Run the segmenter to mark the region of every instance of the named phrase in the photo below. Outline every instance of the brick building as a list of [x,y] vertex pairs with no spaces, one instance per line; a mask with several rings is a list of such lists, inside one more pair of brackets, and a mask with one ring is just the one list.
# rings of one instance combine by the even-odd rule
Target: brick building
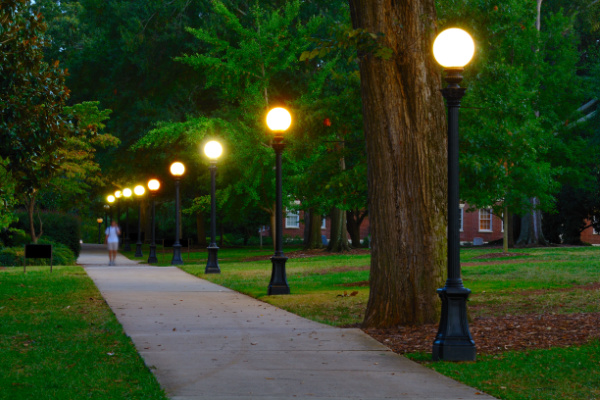
[[[481,209],[473,211],[465,211],[469,209],[468,204],[461,204],[460,213],[460,239],[461,243],[472,243],[477,237],[484,243],[500,239],[503,237],[503,222],[501,218],[492,214],[492,209]],[[287,238],[295,238],[302,239],[304,236],[304,211],[289,211],[288,209],[283,222],[283,235]],[[330,238],[330,218],[323,218],[321,227],[322,233],[326,239]],[[369,235],[369,221],[367,216],[361,226],[360,236],[361,240]],[[270,231],[269,227],[264,227],[262,231],[262,236],[270,236]],[[600,235],[595,235],[599,244],[600,242]]]

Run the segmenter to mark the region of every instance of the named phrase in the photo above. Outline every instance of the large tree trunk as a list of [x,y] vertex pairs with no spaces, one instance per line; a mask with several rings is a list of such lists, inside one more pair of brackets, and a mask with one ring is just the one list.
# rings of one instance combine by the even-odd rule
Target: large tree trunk
[[306,249],[318,249],[323,248],[321,230],[322,218],[321,214],[317,212],[313,207],[307,212],[309,213],[305,212],[305,224],[308,224],[309,228],[308,237],[305,246]]
[[208,245],[206,238],[205,217],[203,213],[199,211],[196,215],[197,242],[200,247],[207,247]]
[[348,243],[347,231],[346,226],[346,215],[345,211],[333,207],[331,210],[331,219],[330,240],[328,245],[327,250],[331,252],[340,252],[349,251],[350,247]]
[[523,245],[534,245],[547,246],[548,243],[544,237],[542,230],[542,214],[540,210],[536,209],[539,201],[536,197],[531,199],[532,206],[532,210],[530,213],[526,214],[521,217],[521,231],[516,244]]
[[360,238],[360,228],[363,221],[367,214],[366,210],[362,212],[358,209],[356,210],[352,210],[346,211],[347,226],[347,230],[350,236],[352,243],[352,248],[357,248],[361,247]]
[[440,302],[436,290],[443,286],[446,270],[447,220],[447,133],[444,102],[440,92],[442,86],[439,66],[435,63],[431,51],[436,32],[436,14],[433,0],[378,1],[366,0],[350,0],[350,8],[354,27],[385,35],[381,42],[393,50],[392,59],[386,60],[367,54],[360,54],[361,87],[363,103],[363,115],[368,165],[369,191],[369,206],[372,240],[372,253],[370,279],[371,290],[364,322],[366,327],[387,327],[438,322]]

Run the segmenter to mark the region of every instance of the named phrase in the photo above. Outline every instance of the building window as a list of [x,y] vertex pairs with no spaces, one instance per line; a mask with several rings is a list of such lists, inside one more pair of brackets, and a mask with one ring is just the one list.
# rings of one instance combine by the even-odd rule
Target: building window
[[285,225],[286,228],[299,228],[300,226],[300,211],[287,210]]
[[479,231],[487,232],[491,232],[492,230],[492,213],[491,209],[480,209],[479,212]]
[[459,215],[458,213],[459,221],[459,228],[460,232],[462,232],[464,231],[463,227],[464,227],[463,223],[464,211],[464,204],[461,204],[459,207]]
[[321,229],[326,229],[326,218],[323,218],[322,221]]

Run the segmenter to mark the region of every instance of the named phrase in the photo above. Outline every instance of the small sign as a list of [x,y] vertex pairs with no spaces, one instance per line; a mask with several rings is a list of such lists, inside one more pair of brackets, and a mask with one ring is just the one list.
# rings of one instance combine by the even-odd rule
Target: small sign
[[[38,259],[41,258],[46,258],[50,259],[50,270],[52,273],[52,245],[38,244],[25,244],[25,259],[30,258]],[[24,273],[25,271],[26,264],[24,261]]]

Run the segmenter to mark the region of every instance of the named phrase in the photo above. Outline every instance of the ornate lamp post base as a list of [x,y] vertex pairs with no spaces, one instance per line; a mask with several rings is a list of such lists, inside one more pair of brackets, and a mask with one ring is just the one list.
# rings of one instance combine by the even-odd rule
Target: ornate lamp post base
[[173,265],[180,265],[184,264],[184,263],[181,256],[181,244],[177,243],[173,245],[173,255],[171,263]]
[[150,253],[147,261],[149,264],[154,263],[158,263],[158,260],[156,254],[156,246],[155,244],[151,244],[150,247]]
[[284,256],[271,256],[272,266],[272,273],[271,280],[268,287],[268,295],[290,294],[290,288],[287,282],[286,275],[285,265],[288,258]]
[[138,243],[140,242],[136,243],[135,257],[143,257],[142,248],[142,243]]
[[218,261],[218,250],[219,248],[215,245],[211,245],[207,248],[208,252],[208,257],[207,264],[205,270],[205,274],[220,273],[221,273],[220,266],[219,268]]
[[475,361],[476,357],[476,347],[469,331],[467,316],[466,303],[471,291],[463,287],[447,287],[436,290],[442,301],[442,310],[441,319],[438,332],[435,339],[432,351],[432,355],[433,361]]

